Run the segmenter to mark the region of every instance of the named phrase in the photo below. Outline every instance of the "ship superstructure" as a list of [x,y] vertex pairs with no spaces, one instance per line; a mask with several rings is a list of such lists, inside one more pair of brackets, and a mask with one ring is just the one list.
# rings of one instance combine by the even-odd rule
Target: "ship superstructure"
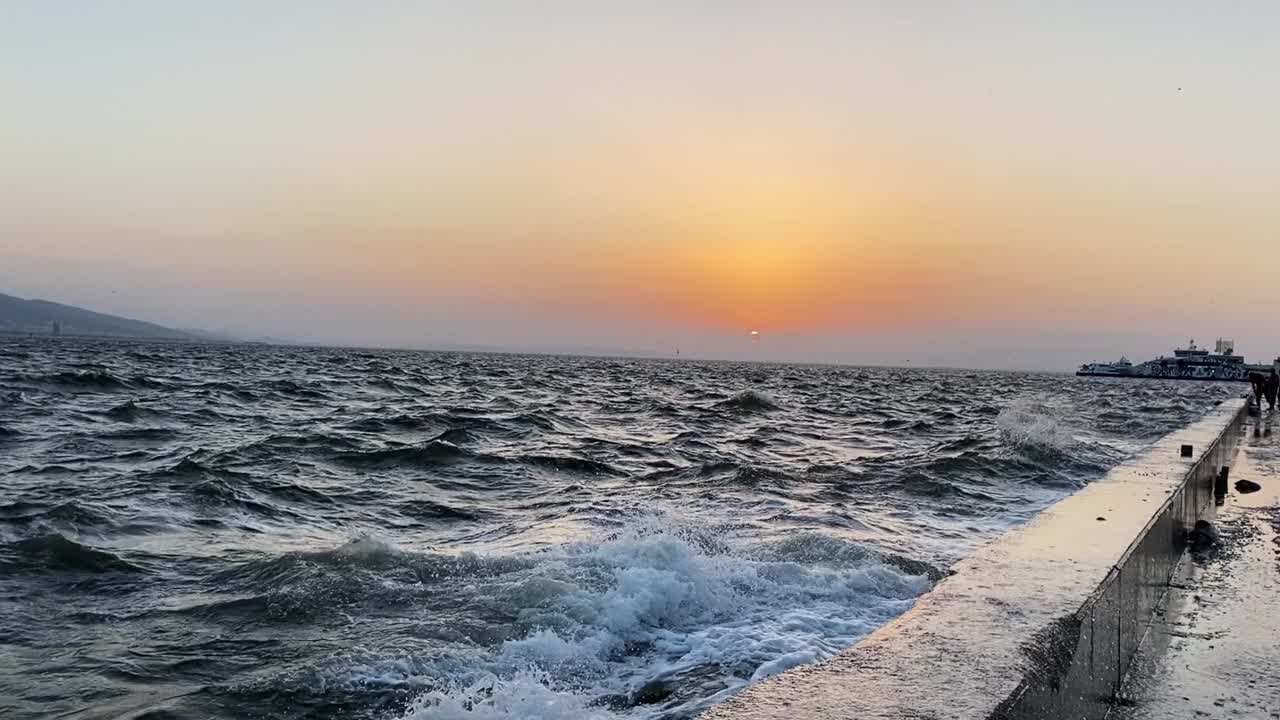
[[1274,367],[1280,367],[1280,358],[1270,364],[1248,364],[1242,355],[1235,354],[1234,340],[1218,338],[1213,351],[1198,347],[1193,338],[1186,348],[1175,349],[1172,357],[1161,357],[1135,365],[1123,357],[1116,363],[1089,363],[1082,365],[1076,375],[1085,376],[1234,381],[1247,381],[1250,372],[1268,372]]

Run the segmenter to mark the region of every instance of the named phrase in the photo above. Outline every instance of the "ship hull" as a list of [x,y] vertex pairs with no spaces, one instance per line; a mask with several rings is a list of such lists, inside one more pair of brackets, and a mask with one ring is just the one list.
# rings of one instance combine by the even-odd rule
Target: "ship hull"
[[1155,379],[1233,382],[1247,382],[1252,371],[1265,374],[1271,372],[1271,366],[1242,364],[1236,365],[1196,365],[1152,362],[1134,366],[1127,371],[1082,369],[1076,372],[1076,376],[1095,377],[1114,377],[1130,379]]
[[1077,371],[1074,375],[1082,377],[1096,377],[1117,378],[1129,380],[1174,380],[1216,382],[1248,382],[1247,374],[1242,377],[1185,376],[1181,375],[1151,375],[1132,373],[1126,374],[1102,372],[1095,372]]

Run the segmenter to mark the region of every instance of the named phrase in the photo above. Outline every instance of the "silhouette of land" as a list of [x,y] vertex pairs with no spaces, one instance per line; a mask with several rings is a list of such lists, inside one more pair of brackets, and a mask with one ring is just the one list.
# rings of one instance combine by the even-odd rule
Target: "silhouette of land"
[[177,330],[148,322],[95,312],[82,308],[39,299],[24,299],[0,293],[0,333],[52,334],[56,323],[60,335],[128,337],[187,340],[208,339],[214,336],[190,330]]

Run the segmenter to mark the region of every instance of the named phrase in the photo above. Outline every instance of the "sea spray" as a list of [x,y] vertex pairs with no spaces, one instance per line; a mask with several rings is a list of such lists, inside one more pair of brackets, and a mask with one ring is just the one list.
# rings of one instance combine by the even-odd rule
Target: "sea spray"
[[1017,398],[1002,409],[996,418],[996,426],[1003,441],[1011,447],[1031,453],[1054,454],[1062,452],[1074,442],[1073,434],[1064,421],[1068,409],[1063,402],[1043,395]]

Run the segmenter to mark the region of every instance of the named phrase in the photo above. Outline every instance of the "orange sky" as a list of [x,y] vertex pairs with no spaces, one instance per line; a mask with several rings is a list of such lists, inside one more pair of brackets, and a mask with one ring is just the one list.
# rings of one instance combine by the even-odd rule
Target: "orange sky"
[[1193,333],[1236,335],[1243,349],[1268,355],[1280,328],[1270,307],[1279,267],[1273,194],[1280,161],[1280,97],[1262,72],[1280,63],[1265,28],[1275,25],[1275,9],[1123,10],[1085,3],[1038,9],[904,8],[895,3],[766,7],[658,5],[627,10],[566,1],[539,10],[419,4],[370,8],[282,3],[269,9],[231,2],[201,9],[139,3],[117,11],[17,3],[0,33],[0,86],[12,101],[0,121],[0,291],[59,299],[174,324],[317,341],[398,344],[558,345],[659,348],[705,341],[704,355],[760,354],[726,340],[758,327],[778,358],[858,361],[858,347],[924,331],[1009,348],[1064,332],[1093,352],[1140,327],[1144,350]]

